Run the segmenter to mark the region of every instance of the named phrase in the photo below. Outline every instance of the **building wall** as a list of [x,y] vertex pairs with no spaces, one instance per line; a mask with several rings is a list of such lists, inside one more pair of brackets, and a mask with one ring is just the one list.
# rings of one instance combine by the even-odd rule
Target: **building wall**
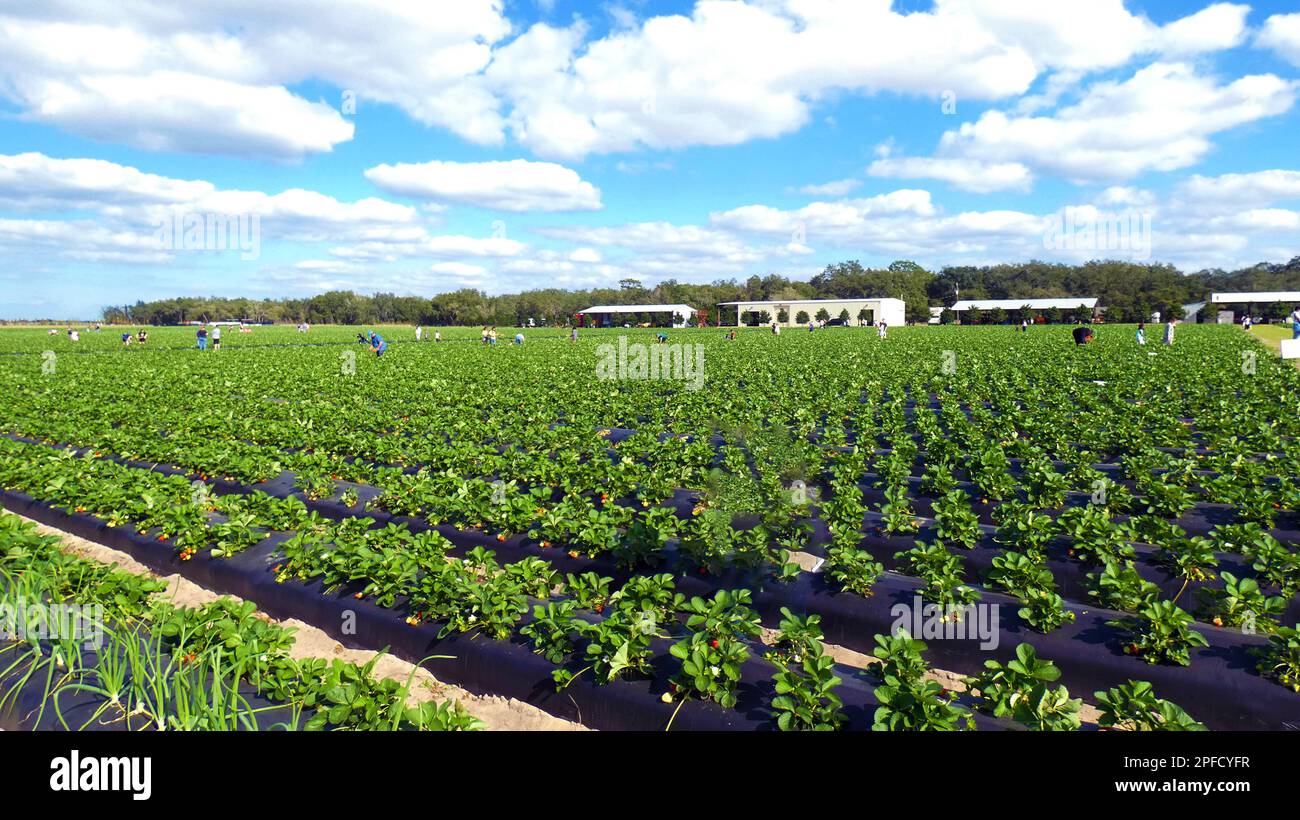
[[[905,304],[902,300],[890,299],[846,299],[844,300],[830,300],[814,304],[791,304],[787,311],[786,327],[796,327],[796,317],[800,311],[806,311],[810,319],[814,319],[819,310],[825,309],[833,320],[844,310],[848,311],[850,325],[856,325],[859,311],[865,308],[872,313],[870,323],[885,321],[891,328],[905,324]],[[771,313],[773,321],[777,319],[782,304],[740,303],[738,313],[737,326],[742,326],[745,314],[765,310]]]

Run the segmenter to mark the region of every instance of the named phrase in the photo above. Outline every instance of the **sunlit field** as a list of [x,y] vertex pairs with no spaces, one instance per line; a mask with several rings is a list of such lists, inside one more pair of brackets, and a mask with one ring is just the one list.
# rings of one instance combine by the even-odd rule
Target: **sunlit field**
[[[476,685],[517,689],[505,671],[523,660],[528,688],[571,698],[608,728],[1052,728],[1184,726],[1279,729],[1295,712],[1300,658],[1295,632],[1300,572],[1293,545],[1300,529],[1300,374],[1235,326],[1180,326],[1174,346],[1135,344],[1133,326],[1101,326],[1094,343],[1077,348],[1067,327],[894,327],[883,340],[872,329],[740,329],[635,330],[526,329],[519,347],[510,328],[485,346],[476,328],[442,329],[443,342],[416,341],[413,327],[378,327],[390,348],[377,358],[350,327],[225,329],[222,351],[195,349],[193,328],[152,328],[147,344],[124,347],[117,328],[82,333],[80,343],[36,329],[0,329],[0,375],[9,390],[0,415],[0,482],[11,501],[106,532],[161,563],[233,584],[260,603],[329,622],[331,607],[370,607],[362,642],[418,661],[441,648],[477,657]],[[447,703],[442,717],[396,714],[397,724],[473,729],[473,720]],[[311,704],[313,687],[262,686],[257,693],[277,706]],[[840,666],[821,641],[884,659],[873,671]],[[144,622],[149,594],[140,593],[117,610],[124,623]],[[971,677],[967,687],[939,687],[930,668]],[[361,719],[328,710],[309,718],[324,728]],[[284,671],[275,652],[249,662],[267,676]],[[1054,670],[1028,680],[1000,665],[1018,658],[1022,667]],[[567,718],[576,714],[549,695],[540,700]]]

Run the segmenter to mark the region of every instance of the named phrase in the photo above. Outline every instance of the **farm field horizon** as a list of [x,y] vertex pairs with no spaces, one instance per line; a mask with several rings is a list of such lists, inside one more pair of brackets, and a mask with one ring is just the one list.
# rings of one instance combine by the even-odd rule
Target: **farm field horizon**
[[[413,327],[379,326],[390,346],[381,357],[355,341],[361,326],[265,327],[227,332],[221,351],[195,349],[193,327],[156,328],[145,345],[124,346],[109,327],[75,342],[34,329],[0,329],[0,378],[10,388],[0,418],[0,484],[6,509],[127,553],[148,567],[248,601],[278,618],[298,617],[348,646],[388,652],[468,691],[515,697],[554,717],[601,729],[1035,729],[1140,728],[1285,729],[1297,715],[1300,503],[1300,373],[1235,326],[1183,325],[1173,346],[1135,343],[1133,325],[1099,325],[1094,343],[1076,347],[1068,325],[1030,327],[957,326],[799,330],[669,329],[662,345],[655,329],[524,329],[525,344],[482,344],[477,328],[443,328],[443,342],[416,341]],[[276,721],[317,728],[476,728],[473,709],[448,699],[406,712],[400,687],[371,693],[373,712],[329,708],[318,699],[346,669],[304,666],[286,654],[293,638],[278,632],[244,670],[218,669],[246,681]],[[203,658],[213,645],[193,643],[216,618],[247,629],[249,611],[161,611],[147,581],[115,576],[96,585],[69,585],[64,566],[50,591],[84,603],[109,603],[117,623],[153,636],[165,623],[185,623],[180,646]],[[41,537],[5,518],[7,572],[54,562],[51,546],[14,552]],[[259,720],[252,706],[229,713],[231,722]],[[154,639],[172,647],[178,633],[166,628]]]
[[[1293,793],[1287,742],[1300,726],[1300,18],[1295,0],[871,0],[344,0],[267,3],[61,0],[0,6],[0,616],[0,746],[10,793],[44,811],[236,806],[330,814],[402,810],[409,784],[497,799],[580,785],[575,805],[680,804],[680,775],[710,793],[779,767],[787,792],[828,759],[879,775],[865,796],[922,796],[928,810],[969,812],[976,802],[1051,807],[1067,795],[1092,807],[1150,792],[1175,811],[1180,794],[1239,810]],[[523,764],[533,789],[500,787]],[[857,781],[822,777],[823,792]]]

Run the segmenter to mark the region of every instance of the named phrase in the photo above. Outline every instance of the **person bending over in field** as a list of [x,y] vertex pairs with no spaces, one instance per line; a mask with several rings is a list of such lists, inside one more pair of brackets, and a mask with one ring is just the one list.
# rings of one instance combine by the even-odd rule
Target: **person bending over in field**
[[1072,332],[1076,346],[1082,346],[1092,341],[1093,337],[1093,332],[1091,328],[1085,325],[1081,324],[1074,328]]
[[373,330],[369,334],[369,341],[372,351],[375,352],[377,358],[383,355],[387,348],[387,344],[383,338],[377,333]]

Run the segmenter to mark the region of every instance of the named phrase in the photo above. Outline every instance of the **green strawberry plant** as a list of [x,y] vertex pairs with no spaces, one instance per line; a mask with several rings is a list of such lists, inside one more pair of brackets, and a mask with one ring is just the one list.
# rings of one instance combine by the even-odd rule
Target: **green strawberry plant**
[[1040,456],[1028,461],[1024,466],[1023,480],[1028,502],[1034,507],[1043,508],[1057,508],[1064,504],[1067,492],[1070,487],[1070,480],[1055,471],[1050,461]]
[[1007,552],[993,559],[989,579],[1001,586],[1024,605],[1017,613],[1034,628],[1045,633],[1075,620],[1075,613],[1065,608],[1064,601],[1055,590],[1055,583],[1050,571],[1028,556],[1013,552]]
[[1132,731],[1203,731],[1207,728],[1195,720],[1174,703],[1155,697],[1151,683],[1143,681],[1130,681],[1117,687],[1094,693],[1101,715],[1097,724],[1105,729],[1118,729]]
[[775,712],[777,725],[783,731],[832,731],[841,727],[845,720],[842,700],[833,690],[843,682],[834,672],[832,659],[824,654],[821,644],[812,644],[809,653],[794,667],[780,669],[774,676],[776,695],[770,704]]
[[884,530],[891,534],[912,534],[920,531],[920,523],[916,516],[905,486],[901,485],[888,487],[885,492],[886,500],[880,507]]
[[1277,589],[1282,599],[1289,599],[1300,593],[1300,554],[1285,547],[1270,536],[1269,540],[1252,547],[1250,555],[1254,560],[1251,568],[1259,574],[1259,578]]
[[1158,586],[1142,577],[1138,572],[1132,559],[1106,559],[1103,571],[1087,574],[1091,586],[1090,593],[1105,607],[1122,612],[1135,613],[1144,609],[1159,599],[1161,592]]
[[833,547],[827,552],[826,572],[843,590],[867,597],[873,594],[872,589],[876,581],[884,571],[883,567],[868,551],[852,547]]
[[[597,683],[605,684],[621,676],[648,674],[651,655],[651,640],[657,634],[655,623],[640,616],[638,612],[631,609],[621,609],[601,621],[581,627],[583,637],[587,642],[584,653],[585,660]],[[582,672],[571,673],[564,668],[553,673],[561,688]]]
[[1204,588],[1197,590],[1201,603],[1200,611],[1207,620],[1221,627],[1245,627],[1265,632],[1275,631],[1278,627],[1278,620],[1286,611],[1286,600],[1280,597],[1264,595],[1256,580],[1251,578],[1238,578],[1231,573],[1224,571],[1218,574],[1224,586],[1220,589]]
[[580,631],[574,612],[577,607],[574,601],[558,601],[534,606],[534,615],[532,620],[520,628],[520,633],[531,641],[536,652],[554,664],[561,664],[576,650],[574,636]]
[[1065,686],[1054,687],[1050,685],[1060,677],[1061,672],[1052,662],[1039,659],[1031,644],[1023,643],[1017,646],[1014,658],[1005,665],[993,660],[986,661],[984,673],[965,681],[966,686],[978,692],[978,707],[998,717],[1011,718],[1033,729],[1041,731],[1078,729],[1081,723],[1079,715],[1082,699],[1070,699]]
[[710,639],[720,639],[726,637],[741,639],[757,637],[761,631],[759,615],[752,608],[752,593],[748,589],[718,590],[710,600],[697,596],[692,598],[680,609],[688,615],[686,624],[687,628]]
[[610,599],[610,589],[613,579],[593,572],[587,572],[579,575],[575,575],[571,573],[566,575],[565,590],[578,607],[592,610],[598,613],[603,612]]
[[801,664],[804,658],[821,650],[824,635],[820,625],[821,619],[820,615],[796,615],[784,606],[780,610],[782,616],[777,634],[772,642],[772,649],[765,654],[765,658],[779,666],[785,667],[792,663]]
[[966,549],[971,549],[975,546],[982,534],[978,517],[970,508],[970,495],[961,490],[953,490],[934,503],[935,513],[934,517],[937,524],[937,535],[947,543],[953,543]]
[[903,681],[912,682],[921,680],[929,668],[921,653],[927,648],[923,641],[913,638],[906,629],[900,629],[895,634],[884,635],[878,634],[874,636],[875,647],[872,652],[873,657],[880,663],[871,669],[873,675],[880,680],[892,677]]
[[1195,647],[1209,645],[1204,636],[1189,627],[1195,621],[1189,614],[1168,600],[1158,600],[1148,604],[1133,616],[1106,623],[1120,628],[1128,634],[1129,641],[1124,648],[1124,652],[1140,658],[1150,664],[1165,663],[1187,666],[1190,662],[1190,650]]
[[1051,517],[1036,511],[1024,503],[1016,501],[1005,502],[994,510],[994,519],[997,524],[995,541],[1030,555],[1042,555],[1048,545],[1056,535],[1056,525]]
[[1300,693],[1300,623],[1294,627],[1278,627],[1270,637],[1269,643],[1261,653],[1262,657],[1258,667],[1261,673],[1274,679],[1280,684]]
[[749,649],[743,642],[727,635],[715,637],[706,632],[695,632],[691,636],[676,643],[670,649],[670,654],[682,662],[680,674],[673,678],[673,693],[683,698],[692,696],[712,701],[725,708],[732,708],[737,702],[736,687],[741,677],[743,665],[749,655]]
[[903,562],[910,574],[926,582],[920,593],[928,601],[942,606],[953,620],[959,620],[962,609],[980,599],[980,592],[965,584],[961,558],[949,552],[941,540],[932,543],[918,542],[912,549],[895,553],[895,559]]

